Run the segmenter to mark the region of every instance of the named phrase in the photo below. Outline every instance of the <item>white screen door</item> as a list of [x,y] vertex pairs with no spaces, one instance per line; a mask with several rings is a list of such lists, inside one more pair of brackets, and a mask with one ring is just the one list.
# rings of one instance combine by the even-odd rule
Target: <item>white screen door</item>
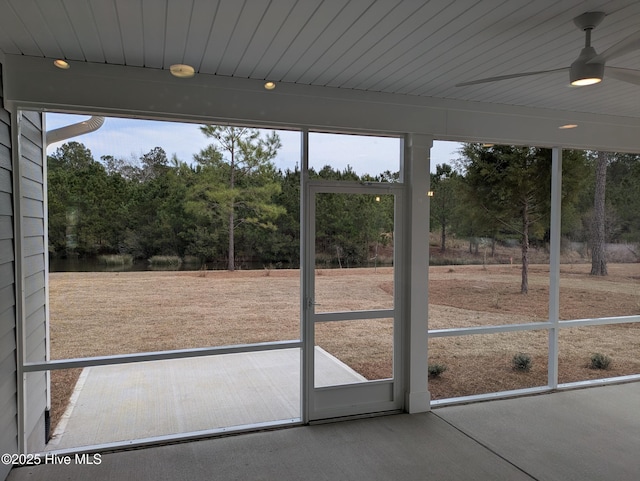
[[386,183],[363,184],[315,182],[311,181],[307,191],[305,229],[305,292],[303,303],[305,331],[307,410],[309,420],[314,420],[394,410],[402,408],[400,388],[400,354],[401,334],[400,329],[399,254],[402,237],[398,214],[401,210],[401,187]]

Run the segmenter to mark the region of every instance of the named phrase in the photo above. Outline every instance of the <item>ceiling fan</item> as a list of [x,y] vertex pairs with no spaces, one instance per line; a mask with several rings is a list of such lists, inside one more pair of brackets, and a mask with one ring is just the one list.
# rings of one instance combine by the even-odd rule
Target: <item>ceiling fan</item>
[[600,24],[606,15],[604,12],[587,12],[573,19],[576,26],[585,32],[585,46],[578,57],[569,67],[548,70],[511,74],[469,81],[456,84],[457,87],[486,83],[510,79],[565,71],[569,71],[571,85],[576,86],[592,85],[601,82],[605,74],[609,77],[637,85],[640,85],[640,70],[605,66],[606,62],[636,50],[640,49],[640,31],[626,38],[599,54],[595,50],[591,45],[591,31]]

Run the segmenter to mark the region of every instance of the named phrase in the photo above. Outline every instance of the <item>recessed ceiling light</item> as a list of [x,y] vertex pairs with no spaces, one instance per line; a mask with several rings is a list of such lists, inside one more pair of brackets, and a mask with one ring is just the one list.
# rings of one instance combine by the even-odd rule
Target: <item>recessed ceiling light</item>
[[276,88],[276,86],[275,82],[269,81],[264,84],[264,88],[268,90],[272,90]]
[[64,60],[60,59],[56,59],[53,63],[57,68],[64,69],[68,69],[70,68],[70,64]]
[[173,76],[180,78],[192,78],[195,74],[195,70],[192,66],[184,64],[175,64],[170,66],[170,71]]
[[557,127],[560,129],[572,129],[578,127],[578,125],[576,124],[566,124],[561,126]]

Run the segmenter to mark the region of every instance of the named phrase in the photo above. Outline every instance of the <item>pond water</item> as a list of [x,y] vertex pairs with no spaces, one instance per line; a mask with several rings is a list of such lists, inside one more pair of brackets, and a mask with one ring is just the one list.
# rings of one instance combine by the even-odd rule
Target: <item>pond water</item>
[[[135,260],[132,264],[116,265],[109,265],[96,258],[58,258],[49,260],[49,272],[119,272],[142,271],[192,271],[202,269],[202,264],[198,262],[190,263],[183,263],[179,265],[151,265],[148,260]],[[292,268],[297,269],[298,265],[284,265],[282,262],[272,266],[257,262],[242,262],[237,268],[241,270],[261,270],[267,268],[272,268],[276,269],[283,268],[287,269]],[[217,263],[206,263],[206,270],[226,270],[226,262],[221,262]]]
[[65,259],[50,259],[49,266],[49,272],[126,272],[133,271],[178,270],[199,270],[201,265],[197,263],[182,264],[179,266],[153,266],[146,260],[137,260],[130,264],[118,265],[109,265],[96,258],[67,258]]

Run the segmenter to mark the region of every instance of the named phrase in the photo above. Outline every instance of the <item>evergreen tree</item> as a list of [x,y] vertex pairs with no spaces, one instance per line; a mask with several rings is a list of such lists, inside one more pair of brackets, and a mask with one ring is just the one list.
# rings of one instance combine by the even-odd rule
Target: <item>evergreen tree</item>
[[276,181],[277,175],[272,161],[281,145],[280,140],[275,132],[263,138],[256,129],[222,126],[206,125],[201,127],[201,131],[215,142],[193,158],[202,166],[200,178],[190,199],[190,208],[222,222],[228,234],[227,255],[227,270],[232,271],[236,269],[235,240],[237,228],[241,226],[255,226],[261,229],[275,229],[274,222],[285,210],[274,202],[280,190],[280,186]]
[[452,222],[456,210],[457,200],[459,199],[458,192],[459,177],[449,164],[437,164],[435,173],[431,175],[431,190],[433,193],[430,203],[432,227],[439,226],[441,230],[441,237],[440,248],[441,252],[445,252],[446,248],[446,237],[447,229]]
[[92,157],[91,151],[82,144],[73,141],[60,146],[48,159],[48,180],[49,232],[51,249],[63,255],[76,255],[81,256],[92,255],[113,250],[118,242],[118,218],[122,213],[127,197],[123,183],[116,179],[110,179],[104,167]]
[[[528,293],[529,242],[533,238],[541,240],[548,238],[551,212],[551,150],[532,147],[502,146],[484,147],[479,144],[465,144],[461,152],[464,158],[460,159],[460,166],[465,169],[464,179],[467,195],[467,203],[464,208],[471,212],[480,213],[478,217],[487,223],[489,231],[517,234],[520,238],[522,254],[522,268],[521,293]],[[563,218],[562,231],[566,232],[574,226],[576,221],[575,205],[588,177],[586,166],[588,162],[584,152],[573,150],[563,151],[562,174],[562,208],[569,212],[566,223]]]
[[521,293],[528,294],[528,275],[530,238],[533,233],[541,238],[546,228],[541,221],[549,216],[544,209],[549,205],[550,187],[548,182],[551,163],[550,152],[532,147],[498,146],[487,148],[477,144],[465,144],[462,150],[464,165],[466,169],[465,181],[475,202],[491,216],[505,231],[518,234],[520,238],[522,266]]
[[615,219],[610,215],[605,220],[608,231],[609,241],[635,243],[640,242],[640,191],[640,154],[608,153],[609,159],[607,173],[607,183],[606,188],[608,203],[607,213],[615,213]]

